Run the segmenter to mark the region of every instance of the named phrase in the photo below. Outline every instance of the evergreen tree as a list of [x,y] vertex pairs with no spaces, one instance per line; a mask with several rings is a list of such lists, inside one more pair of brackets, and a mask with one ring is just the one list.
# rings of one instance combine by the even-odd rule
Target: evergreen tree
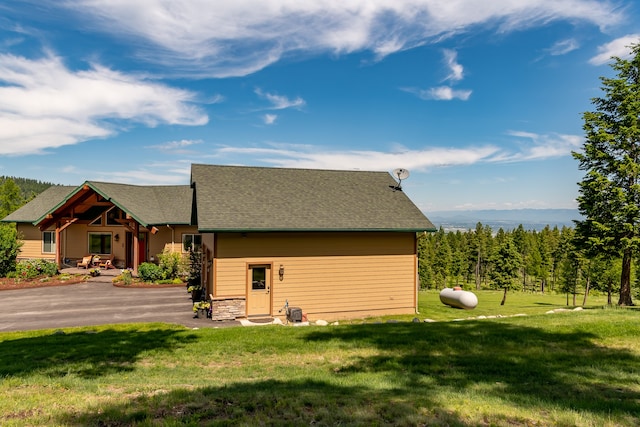
[[0,186],[0,218],[3,218],[20,207],[27,201],[22,197],[20,189],[13,179],[6,179]]
[[418,237],[418,268],[419,284],[421,289],[429,289],[433,281],[433,271],[431,267],[434,258],[433,243],[432,245],[433,234],[423,235]]
[[541,292],[544,293],[548,283],[550,277],[553,285],[555,274],[555,268],[556,264],[554,256],[559,238],[558,237],[559,232],[556,226],[553,230],[547,225],[538,235],[538,246],[541,259],[541,269],[539,277],[541,281]]
[[631,294],[631,268],[633,256],[640,248],[640,44],[631,45],[632,59],[615,58],[612,67],[618,74],[613,78],[601,78],[604,96],[591,99],[596,111],[583,113],[586,137],[582,153],[574,152],[573,156],[579,161],[579,169],[586,173],[579,185],[578,207],[585,220],[576,222],[576,230],[580,238],[590,249],[615,256],[622,254],[619,305],[633,305]]
[[506,235],[501,228],[496,238],[500,237],[500,243],[491,260],[492,266],[492,270],[490,274],[492,281],[492,287],[498,289],[504,289],[504,294],[500,305],[504,305],[506,301],[507,291],[513,289],[517,289],[517,281],[519,270],[521,266],[521,257],[510,235]]
[[538,282],[542,284],[545,279],[547,274],[544,267],[540,247],[540,240],[537,232],[533,231],[527,234],[527,238],[529,242],[528,246],[529,248],[529,255],[526,261],[525,270],[526,274],[531,278],[535,278],[531,286],[531,291],[537,291],[537,286]]
[[464,246],[466,242],[461,231],[458,230],[454,233],[447,233],[449,246],[451,250],[451,261],[449,270],[453,280],[453,285],[459,286],[461,277],[463,276],[466,269],[465,249]]
[[480,289],[484,276],[488,257],[489,243],[492,239],[490,227],[486,228],[478,221],[474,232],[469,231],[469,234],[473,236],[470,240],[472,247],[470,253],[470,257],[473,267],[473,273],[476,291]]
[[621,259],[617,258],[613,259],[605,255],[600,255],[591,259],[591,267],[590,276],[591,288],[600,291],[607,293],[607,302],[610,306],[612,303],[612,296],[613,292],[618,291],[619,281],[621,270]]
[[451,257],[451,250],[443,228],[441,226],[439,230],[434,236],[434,249],[435,247],[434,259],[432,263],[433,277],[436,288],[442,288],[446,287],[447,280],[450,271]]
[[524,229],[523,225],[519,223],[519,226],[513,231],[512,236],[514,244],[520,255],[521,261],[521,270],[520,274],[522,279],[522,286],[523,290],[526,290],[527,282],[527,273],[528,275],[527,267],[529,259],[530,246],[529,244],[528,233]]

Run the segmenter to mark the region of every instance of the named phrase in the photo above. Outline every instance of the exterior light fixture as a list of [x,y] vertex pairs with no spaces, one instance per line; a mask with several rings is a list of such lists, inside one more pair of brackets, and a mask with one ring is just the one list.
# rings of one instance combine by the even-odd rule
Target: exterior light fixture
[[279,275],[279,280],[282,281],[284,277],[284,266],[282,265],[281,264],[278,271]]

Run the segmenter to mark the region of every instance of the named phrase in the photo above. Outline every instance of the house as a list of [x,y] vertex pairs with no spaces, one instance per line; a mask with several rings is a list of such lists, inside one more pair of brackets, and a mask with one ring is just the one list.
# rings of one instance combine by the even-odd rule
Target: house
[[203,284],[213,301],[215,318],[283,316],[281,309],[287,304],[298,307],[311,318],[338,319],[373,315],[414,313],[417,307],[417,233],[436,230],[434,226],[397,185],[396,181],[386,172],[320,170],[206,165],[193,164],[191,170],[191,184],[183,186],[140,186],[89,181],[78,187],[52,187],[2,221],[16,223],[24,241],[21,258],[49,258],[61,265],[66,261],[78,259],[89,253],[114,258],[116,266],[136,269],[141,262],[150,261],[165,249],[186,252],[194,248],[202,250],[203,260]]

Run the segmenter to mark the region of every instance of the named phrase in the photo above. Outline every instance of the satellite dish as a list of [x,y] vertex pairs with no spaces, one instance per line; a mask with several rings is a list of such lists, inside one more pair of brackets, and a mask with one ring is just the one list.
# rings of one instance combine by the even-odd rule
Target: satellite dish
[[398,168],[394,169],[393,174],[398,180],[398,185],[396,186],[391,186],[394,190],[395,191],[400,190],[398,191],[402,191],[401,183],[403,179],[404,179],[408,178],[410,174],[408,170],[403,168]]
[[408,178],[410,174],[408,170],[403,168],[398,168],[393,171],[393,172],[396,177],[400,180],[402,180]]

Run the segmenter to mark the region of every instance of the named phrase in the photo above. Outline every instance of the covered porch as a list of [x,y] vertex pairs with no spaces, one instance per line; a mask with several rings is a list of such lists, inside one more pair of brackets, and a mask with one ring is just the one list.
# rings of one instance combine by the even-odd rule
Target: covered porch
[[55,243],[55,262],[60,269],[77,268],[76,265],[83,257],[96,255],[104,259],[109,259],[115,267],[132,269],[134,275],[137,275],[138,267],[141,263],[147,261],[147,245],[149,233],[154,234],[159,230],[155,227],[141,223],[134,215],[88,184],[84,184],[34,224],[43,232],[48,231],[55,233],[52,239]]

